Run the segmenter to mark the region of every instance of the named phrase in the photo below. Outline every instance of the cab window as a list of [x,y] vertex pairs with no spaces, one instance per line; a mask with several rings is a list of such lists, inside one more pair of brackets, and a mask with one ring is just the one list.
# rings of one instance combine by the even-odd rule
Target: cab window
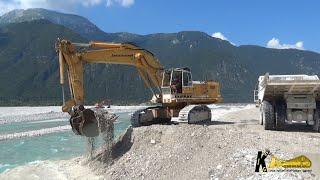
[[167,87],[170,86],[171,72],[170,70],[165,70],[165,72],[163,74],[163,80],[162,85],[163,87]]
[[192,86],[192,84],[191,73],[189,72],[183,72],[183,86]]

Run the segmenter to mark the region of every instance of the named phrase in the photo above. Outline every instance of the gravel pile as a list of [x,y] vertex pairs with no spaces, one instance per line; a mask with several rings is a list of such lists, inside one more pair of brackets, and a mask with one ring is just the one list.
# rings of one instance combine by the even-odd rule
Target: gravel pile
[[[174,125],[155,125],[144,127],[134,128],[130,140],[132,143],[128,151],[116,159],[112,165],[102,171],[98,171],[99,167],[94,168],[99,172],[107,179],[211,179],[317,179],[316,172],[277,172],[255,173],[255,164],[258,151],[268,149],[275,155],[280,158],[289,159],[304,153],[310,154],[311,153],[319,154],[320,138],[320,134],[305,130],[308,132],[297,132],[294,128],[284,132],[274,131],[265,131],[258,123],[258,114],[256,108],[242,110],[228,114],[223,117],[224,121],[212,122],[200,125],[190,125],[186,124]],[[271,160],[267,159],[267,164]]]

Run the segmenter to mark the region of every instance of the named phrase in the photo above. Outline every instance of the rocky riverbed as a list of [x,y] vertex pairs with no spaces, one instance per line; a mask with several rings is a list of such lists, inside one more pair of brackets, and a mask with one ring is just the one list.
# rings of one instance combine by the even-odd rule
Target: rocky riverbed
[[[135,128],[121,139],[126,142],[114,149],[113,162],[107,165],[99,161],[89,161],[85,156],[63,161],[44,161],[18,167],[1,174],[0,179],[113,179],[319,179],[320,145],[320,133],[315,133],[308,127],[302,124],[298,125],[288,126],[285,131],[266,131],[258,122],[259,116],[258,109],[252,105],[242,105],[237,107],[225,106],[221,108],[213,109],[213,113],[220,113],[213,121],[197,125],[180,124],[162,125],[157,125]],[[258,151],[269,149],[272,154],[281,159],[290,159],[300,155],[305,155],[312,160],[312,167],[307,172],[282,170],[284,172],[254,172]],[[270,162],[271,157],[267,157],[266,164]]]

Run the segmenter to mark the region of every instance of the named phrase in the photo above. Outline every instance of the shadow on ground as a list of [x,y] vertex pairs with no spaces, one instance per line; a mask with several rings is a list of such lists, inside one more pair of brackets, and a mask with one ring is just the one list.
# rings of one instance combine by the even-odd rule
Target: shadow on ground
[[114,161],[116,161],[126,153],[130,150],[133,144],[132,138],[132,134],[133,130],[132,127],[128,127],[119,137],[113,144],[113,140],[107,140],[105,144],[101,145],[91,156],[89,160],[89,164],[100,163],[104,164],[104,166],[108,166],[113,164]]
[[303,132],[316,133],[318,133],[314,131],[312,127],[313,126],[310,126],[304,123],[296,123],[292,124],[286,124],[283,131],[292,132]]
[[113,159],[117,159],[119,158],[127,152],[129,151],[133,144],[132,140],[132,136],[133,128],[131,127],[129,127],[124,133],[119,136],[118,140],[114,145],[112,148],[112,155]]
[[209,126],[214,125],[220,125],[231,124],[235,124],[235,122],[221,121],[213,121],[209,120],[207,121],[200,122],[193,124],[196,125],[205,125]]

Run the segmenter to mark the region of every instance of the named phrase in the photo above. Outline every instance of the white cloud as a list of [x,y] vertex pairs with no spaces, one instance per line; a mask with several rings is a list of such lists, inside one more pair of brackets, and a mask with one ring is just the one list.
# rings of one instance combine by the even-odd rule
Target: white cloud
[[18,8],[15,4],[11,4],[4,2],[0,1],[0,15],[2,15],[2,14],[12,10]]
[[80,5],[86,7],[101,5],[105,3],[110,6],[114,4],[117,4],[123,7],[129,7],[133,5],[135,1],[133,0],[0,0],[0,15],[4,14],[5,13],[14,9],[18,9],[39,8],[43,8],[61,10],[65,11],[69,11],[76,5]]
[[129,7],[135,3],[135,0],[107,0],[107,4],[106,2],[107,7],[109,7],[113,5],[114,4],[118,4],[124,7]]
[[223,40],[225,40],[229,42],[233,45],[236,45],[234,43],[228,40],[228,38],[227,38],[220,32],[216,32],[212,34],[212,37],[217,38]]
[[217,38],[223,40],[229,40],[220,32],[216,32],[212,34],[212,37]]
[[303,45],[303,41],[299,41],[294,44],[281,44],[279,39],[275,38],[273,38],[267,42],[267,46],[268,48],[283,49],[298,49],[302,50],[304,49]]
[[94,6],[99,4],[103,1],[101,0],[85,0],[83,1],[79,1],[83,4],[82,5],[89,7],[87,6]]

